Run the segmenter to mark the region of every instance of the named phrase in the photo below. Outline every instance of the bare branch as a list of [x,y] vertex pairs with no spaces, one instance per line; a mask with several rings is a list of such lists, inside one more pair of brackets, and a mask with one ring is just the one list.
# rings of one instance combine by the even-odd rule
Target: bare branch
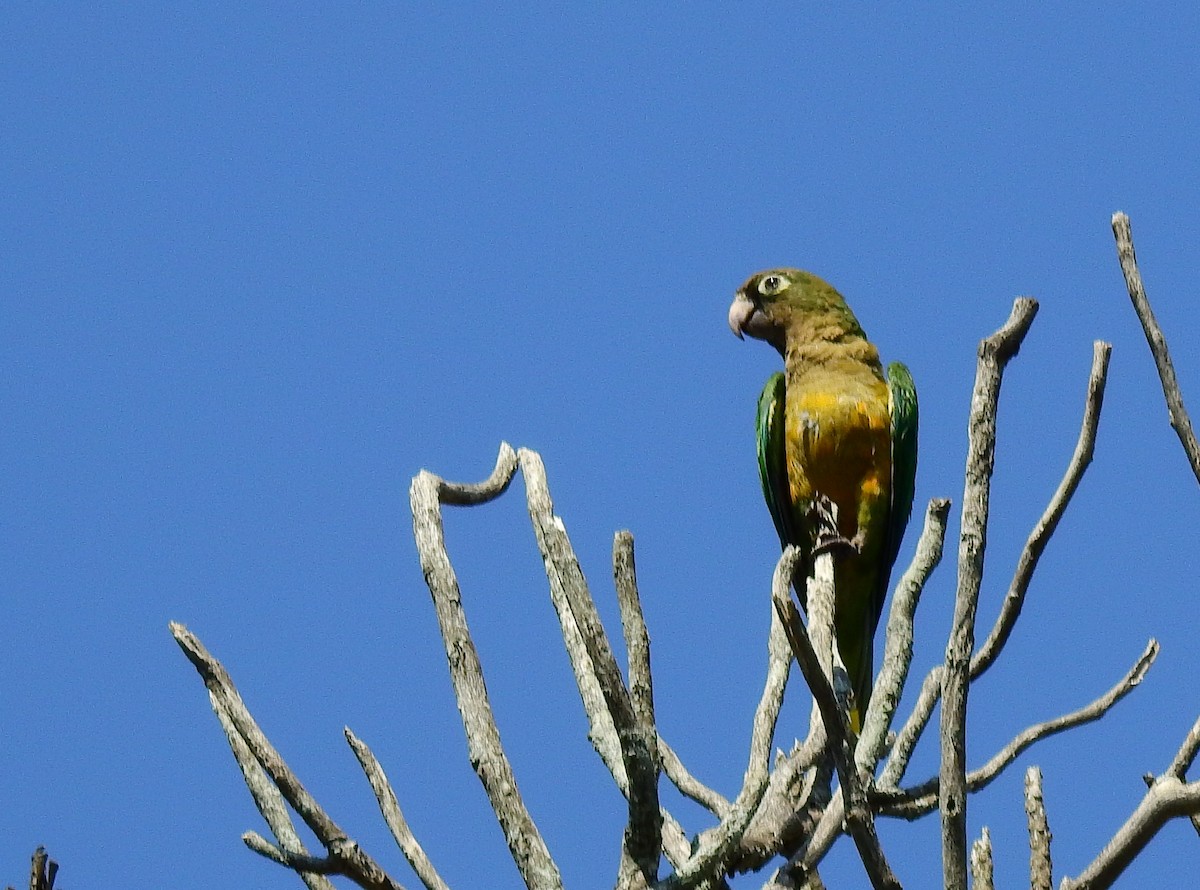
[[1046,509],[1030,534],[1021,555],[1009,589],[991,633],[972,659],[971,679],[978,677],[990,667],[1004,646],[1021,611],[1028,587],[1039,560],[1092,459],[1103,400],[1108,366],[1112,346],[1096,340],[1093,351],[1093,359],[1081,428],[1076,447],[1065,474]]
[[[825,751],[825,734],[822,724],[816,734],[812,730],[803,743],[796,742],[787,754],[778,751],[766,792],[753,821],[743,838],[740,854],[735,863],[736,871],[758,869],[777,854],[788,856],[790,861],[780,870],[792,872],[804,869],[804,860],[816,827],[822,822],[830,807],[833,772],[832,760]],[[836,834],[840,834],[841,820],[839,815]]]
[[951,502],[945,499],[932,499],[928,505],[924,525],[913,560],[897,585],[888,619],[882,663],[864,720],[864,728],[855,751],[856,768],[871,775],[884,750],[887,734],[907,680],[913,649],[913,621],[920,595],[927,579],[941,559],[947,518]]
[[1099,890],[1110,887],[1170,818],[1200,813],[1200,782],[1185,783],[1170,774],[1164,774],[1155,781],[1139,805],[1098,856],[1077,879],[1064,878],[1060,885],[1060,890]]
[[[855,766],[851,741],[852,736],[844,711],[838,702],[829,678],[825,675],[817,652],[808,637],[798,609],[785,586],[776,585],[773,596],[775,606],[798,664],[812,692],[828,735],[828,745],[839,773],[843,799],[850,801],[846,808],[847,829],[854,841],[874,888],[899,888],[900,884],[891,869],[884,854],[875,829],[873,813],[867,803],[863,786]],[[794,548],[789,547],[780,563],[781,567],[793,557]],[[817,557],[816,563],[828,562],[831,569],[832,557],[827,553]],[[814,575],[814,583],[820,573],[819,569]]]
[[[774,586],[773,599],[776,612],[781,621],[793,654],[811,692],[835,757],[842,756],[842,771],[846,769],[850,730],[843,711],[838,702],[831,677],[832,645],[819,647],[810,639],[799,610],[789,593],[786,571],[793,568],[799,559],[799,551],[789,545],[780,560],[776,573],[776,580],[783,576],[785,580],[782,589],[778,583]],[[826,636],[817,629],[823,624],[832,627],[832,608],[825,610],[817,605],[824,597],[809,597],[814,633]],[[831,568],[832,556],[824,554],[815,561]],[[809,589],[819,588],[820,583],[815,574]],[[825,611],[829,612],[827,621],[821,620]]]
[[[905,682],[912,649],[912,622],[919,595],[926,579],[940,559],[949,501],[935,498],[928,506],[925,523],[912,563],[899,582],[889,617],[883,666],[873,692],[862,735],[855,750],[856,768],[861,776],[870,776],[886,741],[887,727]],[[843,831],[846,815],[843,789],[839,788],[821,811],[803,846],[781,872],[801,878],[815,874],[814,870]],[[773,775],[772,788],[777,783]]]
[[242,840],[250,850],[284,867],[302,874],[327,875],[344,875],[344,864],[329,856],[320,857],[286,851],[272,844],[256,832],[248,831],[242,835]]
[[970,663],[974,640],[974,627],[985,552],[991,475],[994,463],[996,411],[1004,366],[1016,352],[1036,313],[1038,304],[1031,298],[1017,298],[1006,325],[980,343],[978,366],[969,425],[969,445],[964,492],[958,566],[958,581],[953,622],[946,650],[941,717],[941,772],[940,805],[942,820],[943,877],[945,890],[967,890],[966,797],[966,754],[965,725]]
[[368,746],[346,726],[344,733],[369,782],[385,821],[402,853],[427,890],[449,890],[448,885],[442,879],[413,834],[403,814],[394,791],[382,767]]
[[1200,747],[1200,718],[1192,727],[1167,771],[1167,773],[1182,781],[1186,780],[1185,773],[1193,763]]
[[633,535],[626,530],[614,535],[613,550],[614,580],[628,655],[629,693],[636,738],[623,747],[632,749],[646,761],[640,769],[626,771],[630,778],[629,823],[624,844],[630,858],[648,883],[657,879],[662,839],[662,817],[659,806],[658,785],[660,766],[658,737],[655,720],[650,655],[650,643],[637,586]]
[[[971,659],[970,676],[973,680],[983,673],[997,658],[1019,616],[1034,569],[1092,458],[1106,379],[1108,359],[1112,349],[1106,344],[1098,342],[1094,345],[1093,360],[1080,433],[1073,456],[1061,481],[1049,504],[1028,538],[1009,589],[989,636]],[[912,752],[924,731],[940,696],[944,669],[939,664],[926,676],[912,712],[899,733],[880,781],[882,787],[895,788],[903,778]]]
[[[686,888],[700,885],[706,877],[717,873],[735,852],[757,810],[766,790],[770,776],[770,752],[790,665],[783,629],[774,615],[768,640],[768,669],[763,691],[753,719],[749,758],[741,790],[717,826],[701,834],[695,854],[685,863],[677,867],[676,874],[662,884],[666,888]],[[787,595],[800,555],[796,548],[788,547],[781,555],[774,571],[772,586],[773,596]]]
[[905,774],[913,751],[930,720],[934,709],[940,697],[944,665],[936,665],[926,676],[913,709],[893,744],[888,761],[878,782],[879,788],[896,789]]
[[[993,780],[1022,753],[1038,741],[1067,730],[1099,719],[1139,684],[1158,654],[1159,647],[1156,641],[1151,640],[1141,655],[1124,677],[1100,697],[1074,712],[1028,727],[1015,737],[983,766],[966,775],[965,789],[972,793],[985,787]],[[882,815],[914,819],[933,811],[938,806],[939,790],[939,777],[934,777],[915,787],[898,792],[880,788],[872,796],[872,801],[879,807]]]
[[731,804],[723,795],[699,782],[687,769],[674,750],[660,736],[658,742],[660,763],[663,771],[681,793],[707,809],[719,818],[723,818]]
[[215,702],[225,713],[236,732],[291,806],[304,821],[343,869],[342,873],[352,877],[360,886],[382,890],[403,890],[371,857],[359,848],[320,806],[304,787],[263,733],[250,714],[226,670],[205,648],[199,640],[180,623],[171,622],[170,629],[178,644],[198,671]]
[[[946,523],[950,502],[945,499],[932,499],[928,505],[925,522],[912,562],[898,583],[889,616],[882,667],[873,692],[864,723],[864,731],[855,749],[855,766],[860,776],[870,777],[883,751],[889,726],[905,684],[912,655],[914,614],[924,583],[941,559]],[[845,817],[845,800],[843,790],[839,788],[814,829],[803,855],[803,868],[814,869],[841,833]]]
[[[542,461],[535,452],[522,448],[519,458],[527,489],[527,505],[545,563],[552,602],[559,620],[564,642],[589,724],[589,738],[623,795],[631,797],[630,783],[619,734],[585,636],[567,594],[569,586],[581,592],[584,601],[576,607],[595,615],[586,584],[561,520],[554,512]],[[662,849],[676,867],[691,856],[691,842],[677,821],[660,807],[662,822]],[[593,618],[592,629],[599,628],[599,638],[593,641],[595,648],[608,649],[607,638],[597,616]],[[669,767],[678,767],[674,776],[688,775],[679,761],[662,755]],[[612,685],[613,676],[610,671],[609,694],[621,695]],[[698,792],[704,787],[694,780],[688,787]],[[652,736],[653,743],[659,750],[665,743]],[[615,665],[609,649],[608,660]]]
[[1052,890],[1052,866],[1050,848],[1052,838],[1045,810],[1042,789],[1042,775],[1038,766],[1030,766],[1026,773],[1025,780],[1025,806],[1030,842],[1030,868],[1031,890]]
[[640,723],[651,727],[655,726],[653,690],[650,657],[650,641],[641,605],[637,582],[633,534],[628,531],[618,531],[614,537],[613,551],[614,578],[628,655],[630,693],[636,720]]
[[[552,603],[559,621],[565,647],[589,725],[588,737],[622,793],[628,798],[629,788],[618,733],[580,627],[566,597],[565,586],[568,582],[587,585],[577,564],[565,574],[543,553]],[[526,499],[540,548],[545,537],[540,530],[562,522],[554,514],[543,464],[534,452],[529,452],[530,456],[522,465],[526,486]],[[568,566],[575,558],[568,539],[566,546],[568,551],[564,557]]]
[[438,500],[443,504],[459,506],[469,506],[483,504],[500,497],[509,487],[517,469],[517,455],[507,442],[501,442],[495,466],[490,476],[480,483],[457,483],[446,480],[425,471],[418,475],[433,477],[437,484]]
[[496,814],[517,868],[529,888],[561,888],[561,875],[522,799],[510,764],[503,748],[488,697],[478,656],[468,628],[457,578],[446,551],[440,504],[443,492],[456,503],[477,503],[500,494],[511,479],[510,465],[516,460],[507,444],[503,445],[492,477],[480,486],[455,486],[424,470],[414,478],[410,491],[415,540],[426,582],[432,596],[449,665],[451,677],[467,739],[469,757]]
[[[59,867],[57,863],[49,857],[44,847],[38,846],[32,855],[28,890],[54,890],[54,885]],[[6,890],[14,890],[11,886]]]
[[657,789],[658,773],[657,734],[653,726],[638,724],[630,694],[625,685],[602,623],[562,521],[554,512],[540,455],[528,449],[521,449],[519,457],[526,483],[528,509],[546,569],[553,601],[563,623],[565,605],[582,640],[588,663],[585,671],[595,677],[616,731],[623,765],[628,782],[629,822],[626,834],[626,843],[630,857],[643,873],[648,884],[657,879],[662,824]]
[[973,843],[970,858],[970,862],[973,886],[973,890],[993,890],[994,886],[993,875],[993,862],[992,847],[989,829],[985,826],[982,830],[980,838]]
[[1181,392],[1169,354],[1166,340],[1150,306],[1137,265],[1129,217],[1121,211],[1112,216],[1112,226],[1117,245],[1118,257],[1132,303],[1140,321],[1157,368],[1169,414],[1170,422],[1180,441],[1195,477],[1200,481],[1200,448],[1184,405]]
[[[301,857],[308,856],[307,851],[295,828],[282,795],[277,787],[273,784],[236,728],[230,716],[217,696],[210,692],[209,696],[211,705],[220,723],[255,804],[278,841],[279,849],[285,854]],[[322,874],[301,870],[298,875],[311,890],[333,890],[333,885]]]

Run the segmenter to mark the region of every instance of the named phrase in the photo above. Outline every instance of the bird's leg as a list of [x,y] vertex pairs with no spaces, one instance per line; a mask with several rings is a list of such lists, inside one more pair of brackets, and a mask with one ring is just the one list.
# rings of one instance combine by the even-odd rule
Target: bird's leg
[[865,540],[865,533],[860,529],[853,539],[846,538],[839,532],[837,523],[838,507],[827,495],[818,494],[810,508],[807,519],[816,530],[813,552],[814,557],[827,553],[840,557],[860,554]]

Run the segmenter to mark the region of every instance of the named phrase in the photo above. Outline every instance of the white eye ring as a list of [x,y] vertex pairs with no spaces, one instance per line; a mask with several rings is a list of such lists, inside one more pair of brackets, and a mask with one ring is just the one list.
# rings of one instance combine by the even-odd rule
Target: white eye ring
[[771,296],[779,292],[791,283],[784,276],[776,274],[771,274],[764,277],[759,283],[758,288],[760,294],[767,296]]

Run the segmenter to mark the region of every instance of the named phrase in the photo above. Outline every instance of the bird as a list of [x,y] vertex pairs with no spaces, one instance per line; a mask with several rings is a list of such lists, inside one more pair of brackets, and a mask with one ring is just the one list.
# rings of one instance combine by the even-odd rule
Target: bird
[[[803,592],[816,555],[827,549],[834,554],[835,638],[850,684],[849,719],[853,730],[860,733],[873,682],[873,640],[913,503],[917,457],[918,407],[915,385],[907,366],[895,361],[884,370],[877,347],[871,343],[842,295],[824,279],[799,269],[779,268],[752,274],[737,291],[727,318],[734,335],[764,340],[782,355],[785,370],[771,374],[759,398],[756,419],[757,458],[763,493],[782,546],[795,545],[801,552],[796,589]],[[830,514],[836,516],[836,529],[821,528]]]

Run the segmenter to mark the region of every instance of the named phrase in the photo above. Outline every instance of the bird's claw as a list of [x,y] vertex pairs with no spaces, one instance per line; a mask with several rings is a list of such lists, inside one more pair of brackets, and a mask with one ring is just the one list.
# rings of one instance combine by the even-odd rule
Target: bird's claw
[[839,534],[823,531],[817,536],[813,550],[813,556],[817,557],[827,553],[837,557],[858,556],[861,551],[861,543],[853,539],[849,539]]
[[809,519],[817,530],[813,550],[814,557],[828,553],[840,557],[860,555],[866,537],[861,530],[852,539],[844,537],[838,530],[837,516],[838,512],[837,505],[826,496],[822,495],[815,499],[810,510]]

